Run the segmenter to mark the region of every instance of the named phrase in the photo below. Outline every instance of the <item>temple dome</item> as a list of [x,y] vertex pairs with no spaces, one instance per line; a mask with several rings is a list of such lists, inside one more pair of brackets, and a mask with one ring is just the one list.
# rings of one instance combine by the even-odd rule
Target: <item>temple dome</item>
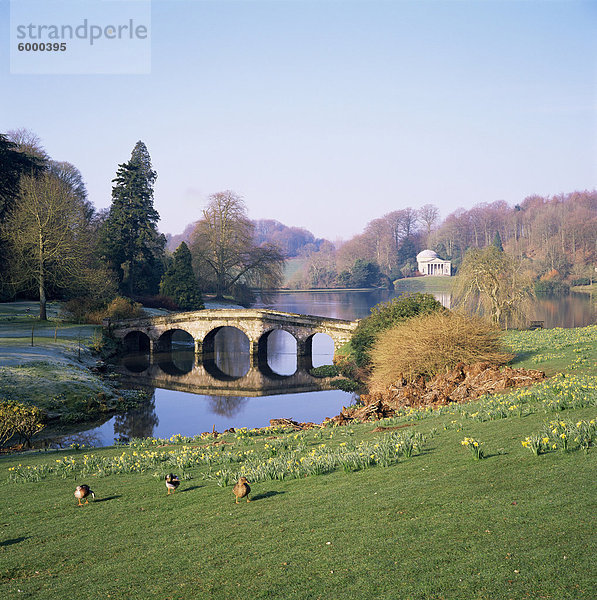
[[433,260],[438,259],[438,255],[433,251],[428,249],[422,251],[416,256],[417,262],[425,262]]

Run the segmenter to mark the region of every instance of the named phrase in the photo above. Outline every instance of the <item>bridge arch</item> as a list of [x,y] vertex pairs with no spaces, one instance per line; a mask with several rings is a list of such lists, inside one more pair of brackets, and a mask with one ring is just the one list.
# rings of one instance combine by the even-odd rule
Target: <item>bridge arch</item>
[[129,352],[142,352],[149,353],[151,349],[151,340],[149,336],[143,332],[138,330],[134,330],[127,333],[122,339],[124,349]]
[[172,328],[174,329],[169,329],[163,332],[155,342],[154,351],[163,352],[171,352],[178,346],[183,348],[187,345],[190,349],[194,349],[194,340],[192,334],[184,329],[178,328]]
[[293,376],[296,372],[298,367],[297,353],[298,347],[298,340],[295,335],[282,326],[274,327],[263,333],[260,337],[257,344],[257,365],[260,371],[265,375],[272,378]]
[[316,331],[308,336],[302,341],[303,349],[303,358],[309,363],[306,368],[311,368],[333,363],[334,352],[336,343],[332,335],[326,332]]
[[205,336],[201,345],[201,360],[207,372],[215,378],[221,381],[240,378],[246,375],[250,368],[251,341],[247,333],[238,327],[228,326],[220,326],[209,331]]

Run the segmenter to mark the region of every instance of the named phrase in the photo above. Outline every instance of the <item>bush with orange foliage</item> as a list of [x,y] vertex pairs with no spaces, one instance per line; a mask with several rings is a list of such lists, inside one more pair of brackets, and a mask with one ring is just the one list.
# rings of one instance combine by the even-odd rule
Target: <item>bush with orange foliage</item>
[[427,378],[454,368],[459,363],[470,364],[481,362],[488,362],[495,365],[505,364],[512,359],[513,355],[505,351],[502,345],[499,329],[481,318],[468,316],[459,313],[444,311],[415,317],[380,334],[371,353],[373,371],[369,384],[377,389],[386,389],[400,378],[412,381],[421,376]]

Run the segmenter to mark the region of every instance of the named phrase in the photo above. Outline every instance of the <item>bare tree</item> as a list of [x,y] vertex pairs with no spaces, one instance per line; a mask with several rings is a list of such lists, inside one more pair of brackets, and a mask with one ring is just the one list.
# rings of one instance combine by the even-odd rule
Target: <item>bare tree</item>
[[522,269],[522,264],[507,254],[498,250],[495,246],[491,245],[481,249],[473,248],[469,249],[465,255],[456,280],[456,286],[454,290],[457,304],[489,315],[493,323],[507,328],[517,320],[522,318],[526,302],[533,297],[532,281]]
[[11,130],[6,133],[6,137],[18,147],[19,151],[34,157],[43,162],[47,162],[50,158],[44,147],[40,138],[33,132],[25,128],[20,128],[15,130]]
[[197,224],[192,236],[191,248],[196,268],[204,288],[208,287],[215,291],[217,298],[249,288],[259,288],[264,289],[277,287],[281,284],[284,258],[278,247],[270,244],[258,245],[255,242],[254,224],[248,219],[245,202],[231,190],[210,195],[208,206],[203,212],[203,217]]
[[435,206],[431,204],[424,204],[418,211],[418,217],[419,221],[425,225],[425,227],[427,238],[429,237],[434,226],[438,222],[439,216],[439,209]]
[[11,280],[16,289],[30,286],[33,281],[39,290],[40,320],[47,320],[46,306],[48,286],[59,287],[81,279],[88,272],[85,268],[85,258],[89,255],[91,246],[89,225],[86,215],[85,206],[76,196],[70,187],[48,172],[38,178],[28,176],[22,177],[20,194],[2,227],[2,233],[9,245],[11,257]]

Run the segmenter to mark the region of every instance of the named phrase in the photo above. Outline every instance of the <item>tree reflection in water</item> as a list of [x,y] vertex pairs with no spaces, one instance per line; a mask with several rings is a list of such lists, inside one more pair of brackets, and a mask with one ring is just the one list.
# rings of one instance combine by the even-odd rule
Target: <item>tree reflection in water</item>
[[247,397],[231,396],[208,396],[207,399],[212,412],[221,416],[228,417],[232,417],[238,414],[249,400]]
[[137,408],[129,411],[125,414],[116,416],[114,422],[114,438],[123,443],[129,442],[133,438],[139,438],[152,437],[154,428],[160,423],[155,411],[155,389],[151,399]]

